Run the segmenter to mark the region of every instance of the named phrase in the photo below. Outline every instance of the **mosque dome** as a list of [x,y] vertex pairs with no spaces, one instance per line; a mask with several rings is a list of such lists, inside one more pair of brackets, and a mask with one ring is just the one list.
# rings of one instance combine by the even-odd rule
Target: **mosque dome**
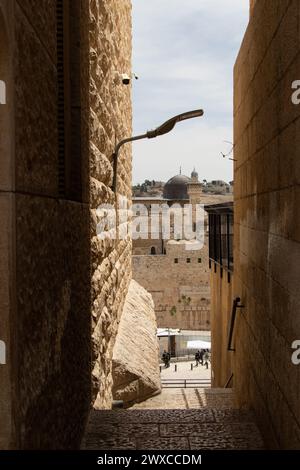
[[191,179],[184,175],[180,174],[173,177],[166,183],[164,187],[163,196],[165,199],[184,200],[189,199],[188,192],[188,185],[191,181]]

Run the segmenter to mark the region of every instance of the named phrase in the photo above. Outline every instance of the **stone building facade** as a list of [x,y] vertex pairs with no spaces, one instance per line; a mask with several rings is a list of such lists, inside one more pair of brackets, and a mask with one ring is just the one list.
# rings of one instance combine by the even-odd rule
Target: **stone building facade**
[[[137,197],[132,199],[136,209],[134,213],[139,221],[138,228],[141,232],[133,242],[133,278],[149,291],[153,296],[158,326],[162,328],[166,327],[197,331],[204,330],[210,330],[210,299],[207,224],[207,215],[203,210],[204,224],[204,246],[184,241],[184,229],[179,236],[175,228],[177,206],[182,217],[182,207],[189,204],[193,207],[191,211],[193,228],[195,231],[197,203],[202,205],[232,200],[232,195],[222,196],[224,195],[203,194],[196,170],[194,169],[190,178],[181,174],[174,176],[165,184],[163,198]],[[162,210],[164,206],[174,208],[170,218],[170,239],[165,239],[162,228]],[[150,218],[153,208],[156,208],[159,214],[159,230],[153,233]]]
[[158,327],[180,328],[186,330],[210,330],[210,298],[208,252],[206,245],[200,250],[196,241],[180,241],[170,240],[165,245],[166,255],[133,255],[133,278],[151,293],[154,301],[156,315]]
[[[212,365],[214,372],[213,385],[224,386],[224,380],[232,370],[237,407],[253,409],[267,447],[274,449],[300,449],[300,405],[299,398],[300,368],[292,360],[294,341],[300,339],[300,321],[299,268],[300,263],[299,194],[300,173],[298,143],[299,137],[300,107],[292,102],[293,82],[299,78],[299,50],[300,6],[298,1],[285,1],[251,0],[250,5],[250,21],[234,68],[234,243],[234,274],[229,285],[218,260],[211,265],[212,319]],[[241,308],[237,310],[231,353],[227,347],[235,298],[241,298]]]
[[[100,407],[110,407],[112,398],[112,355],[118,324],[131,278],[131,242],[129,238],[121,241],[96,239],[97,208],[100,203],[115,203],[115,194],[111,191],[112,173],[111,155],[116,141],[131,134],[131,88],[116,83],[116,72],[131,72],[131,2],[127,0],[96,1],[92,0],[0,0],[0,79],[6,83],[6,104],[0,106],[0,221],[0,339],[6,344],[6,365],[0,365],[0,448],[73,448],[79,445],[90,405],[95,399]],[[121,153],[118,176],[121,194],[131,197],[131,149],[128,145]]]
[[233,363],[233,351],[229,350],[234,348],[229,346],[229,338],[233,307],[233,282],[234,270],[233,247],[233,202],[204,206],[209,215],[209,254],[210,276],[211,320],[211,336],[212,340],[211,349],[211,375],[212,387],[221,388],[232,385]]
[[300,338],[300,292],[299,287],[300,241],[299,221],[300,193],[299,127],[300,123],[300,106],[292,103],[292,82],[299,80],[300,54],[300,3],[296,0],[285,0],[273,2],[266,0],[252,2],[251,17],[235,67],[235,93],[234,104],[235,126],[235,164],[234,285],[234,295],[241,297],[244,308],[237,318],[235,341],[235,378],[234,383],[239,406],[247,406],[254,409],[267,443],[271,447],[285,449],[300,449],[299,367],[292,363],[292,343]]

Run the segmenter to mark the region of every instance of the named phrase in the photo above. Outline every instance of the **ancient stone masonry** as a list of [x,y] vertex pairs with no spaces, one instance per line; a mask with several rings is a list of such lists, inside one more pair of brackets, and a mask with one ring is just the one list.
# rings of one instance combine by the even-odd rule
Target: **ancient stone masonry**
[[253,13],[255,5],[257,1],[258,0],[250,0],[250,15]]
[[154,256],[148,255],[133,255],[133,278],[146,288],[153,295],[158,326],[162,327],[179,328],[189,330],[210,330],[210,298],[208,253],[207,246],[193,250],[193,246],[197,246],[197,242],[176,241],[172,240],[166,243],[166,254]]
[[[131,1],[118,0],[100,1],[90,0],[90,141],[91,203],[92,255],[91,261],[92,271],[92,333],[93,345],[92,366],[93,388],[92,393],[98,406],[110,408],[112,397],[112,354],[119,321],[131,276],[131,242],[129,238],[121,241],[112,240],[108,237],[101,241],[96,235],[96,226],[102,213],[96,211],[100,204],[115,204],[115,196],[110,187],[112,183],[112,155],[116,142],[131,135],[131,97],[130,88],[116,82],[116,73],[131,72]],[[131,197],[131,147],[127,144],[120,153],[119,162],[118,186],[120,194]]]
[[[116,73],[131,72],[131,0],[0,0],[0,37],[2,46],[0,53],[0,79],[6,82],[6,104],[0,106],[0,276],[0,339],[6,343],[7,363],[0,366],[0,448],[75,448],[79,445],[91,403],[95,401],[102,407],[109,407],[112,399],[112,353],[118,325],[131,277],[131,242],[129,238],[119,242],[108,237],[102,241],[96,237],[96,228],[101,212],[95,213],[101,203],[115,203],[115,197],[110,188],[112,181],[112,166],[111,155],[118,140],[131,135],[131,87],[116,83]],[[131,192],[131,147],[122,149],[118,174],[119,192],[129,197]]]
[[114,382],[113,395],[116,400],[123,400],[126,405],[144,400],[153,394],[160,392],[161,388],[159,368],[159,356],[157,336],[156,337],[157,329],[156,319],[152,297],[147,291],[132,279],[126,299],[124,309],[118,331],[113,357],[113,374]]
[[235,160],[234,296],[239,296],[245,306],[238,318],[235,340],[235,386],[239,405],[252,407],[255,411],[269,447],[285,449],[300,449],[299,368],[292,363],[292,342],[300,338],[300,293],[299,286],[300,240],[299,210],[300,204],[300,168],[299,151],[300,107],[292,102],[292,82],[299,79],[300,61],[299,49],[300,4],[298,0],[285,0],[273,2],[266,0],[256,0],[249,24],[235,67]]

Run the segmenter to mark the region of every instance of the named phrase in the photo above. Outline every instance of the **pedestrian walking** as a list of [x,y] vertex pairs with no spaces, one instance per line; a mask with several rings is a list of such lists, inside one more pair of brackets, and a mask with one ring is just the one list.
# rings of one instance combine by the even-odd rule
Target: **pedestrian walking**
[[208,368],[208,364],[210,357],[209,352],[207,350],[204,352],[203,359],[204,364],[206,367],[207,370]]
[[200,352],[199,350],[195,353],[195,357],[196,367],[198,367],[200,360]]

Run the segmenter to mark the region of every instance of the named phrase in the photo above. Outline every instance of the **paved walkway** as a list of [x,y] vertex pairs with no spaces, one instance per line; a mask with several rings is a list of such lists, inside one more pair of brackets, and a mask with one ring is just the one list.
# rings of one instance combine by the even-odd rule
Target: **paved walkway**
[[161,394],[155,396],[143,402],[134,405],[130,410],[135,409],[196,409],[208,407],[221,409],[224,408],[233,408],[233,401],[232,394],[230,389],[221,389],[201,388],[197,389],[191,388],[181,389],[174,388],[172,389],[164,388]]
[[[91,411],[90,418],[82,448],[94,450],[112,450],[116,449],[123,450],[137,449],[144,450],[177,450],[234,449],[263,449],[263,443],[252,416],[249,412],[233,409],[231,392],[217,389],[204,390],[198,389],[199,396],[197,409],[137,409],[138,405],[127,410],[106,411],[96,410]],[[163,399],[159,405],[164,406]],[[194,391],[188,391],[188,395]]]
[[[208,369],[204,366],[198,365],[196,368],[195,361],[187,361],[185,362],[171,362],[170,367],[166,368],[162,363],[161,365],[161,378],[164,379],[211,379],[211,370],[210,363]],[[177,366],[177,370],[175,373],[175,364]],[[193,370],[191,370],[191,364],[193,364]]]

